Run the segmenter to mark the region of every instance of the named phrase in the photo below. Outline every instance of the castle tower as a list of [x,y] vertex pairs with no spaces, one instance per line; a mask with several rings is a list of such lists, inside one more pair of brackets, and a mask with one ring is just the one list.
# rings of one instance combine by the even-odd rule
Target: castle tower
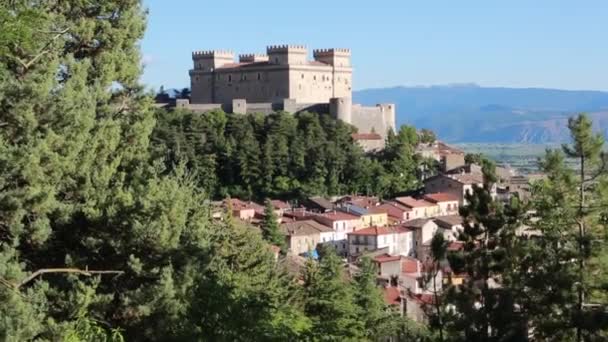
[[234,63],[234,53],[229,51],[215,50],[213,51],[196,51],[192,53],[193,67],[190,71],[191,89],[191,98],[193,103],[214,103],[214,73],[216,69],[229,64]]
[[352,97],[352,78],[351,55],[350,49],[336,48],[330,49],[319,49],[313,50],[313,56],[315,61],[330,65],[333,67],[332,72],[332,97]]
[[341,120],[345,123],[352,124],[352,101],[351,97],[343,97],[339,98],[330,98],[329,109],[330,115],[337,119]]
[[267,56],[268,54],[270,64],[283,65],[303,65],[307,63],[307,54],[308,52],[306,47],[301,45],[280,45],[276,46],[267,46]]

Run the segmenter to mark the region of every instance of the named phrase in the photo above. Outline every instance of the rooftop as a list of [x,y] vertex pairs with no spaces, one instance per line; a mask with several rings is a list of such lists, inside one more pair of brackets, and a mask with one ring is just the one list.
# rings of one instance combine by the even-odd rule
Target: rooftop
[[452,194],[446,193],[431,193],[433,194],[428,194],[424,196],[424,199],[430,202],[437,203],[441,202],[458,201],[458,197]]
[[461,216],[459,215],[448,215],[444,216],[440,216],[435,218],[435,222],[436,222],[438,226],[445,228],[450,228],[454,226],[461,225],[463,224],[463,220]]
[[357,220],[361,220],[358,216],[351,214],[339,211],[333,211],[328,213],[318,214],[315,216],[320,217],[321,217],[329,219],[331,221],[340,221]]
[[409,232],[410,230],[404,227],[396,226],[387,226],[383,227],[371,227],[358,230],[347,234],[350,235],[355,235],[374,236],[392,234],[396,234]]
[[410,220],[402,224],[402,226],[408,228],[419,229],[421,228],[430,221],[432,221],[432,219],[428,218],[420,218],[416,219]]
[[435,204],[424,200],[419,200],[414,198],[410,196],[407,196],[403,197],[396,197],[395,200],[396,201],[401,204],[411,208],[424,207],[428,207],[435,206]]
[[403,213],[411,211],[411,209],[400,204],[395,202],[391,202],[389,200],[388,202],[384,202],[380,205],[374,208],[377,210],[386,210],[387,214],[392,217],[402,220],[403,218]]
[[397,255],[392,255],[385,253],[384,254],[378,255],[374,257],[374,261],[381,263],[387,262],[396,261],[401,259],[401,256]]
[[288,223],[284,223],[279,226],[282,232],[289,236],[302,236],[314,234],[317,234],[321,232],[330,232],[334,230],[321,224],[313,220],[306,220],[304,221],[297,221]]
[[383,293],[385,302],[388,305],[400,305],[401,301],[400,292],[398,288],[394,287],[387,287],[383,289]]

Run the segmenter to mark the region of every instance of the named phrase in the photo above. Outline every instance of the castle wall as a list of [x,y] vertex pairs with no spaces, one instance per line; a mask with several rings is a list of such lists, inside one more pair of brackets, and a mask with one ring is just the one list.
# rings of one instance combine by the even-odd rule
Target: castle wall
[[390,104],[384,105],[378,105],[374,107],[366,107],[356,104],[352,105],[351,124],[358,128],[359,132],[376,132],[385,138],[389,129],[395,130],[394,109],[394,105]]
[[328,103],[331,97],[351,97],[352,89],[352,70],[350,64],[350,50],[344,49],[314,50],[315,61],[307,61],[307,49],[302,46],[272,46],[267,48],[267,55],[239,55],[239,63],[234,63],[232,52],[218,51],[194,52],[193,57],[194,68],[190,72],[192,93],[191,98],[193,103],[216,103],[231,104],[233,99],[245,99],[248,103],[263,102],[281,103],[283,99],[293,99],[301,103]]

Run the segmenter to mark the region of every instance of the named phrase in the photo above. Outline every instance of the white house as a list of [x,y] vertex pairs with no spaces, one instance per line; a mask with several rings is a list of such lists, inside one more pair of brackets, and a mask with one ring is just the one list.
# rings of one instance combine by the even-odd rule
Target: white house
[[388,254],[393,255],[411,255],[414,251],[414,236],[412,230],[399,226],[386,226],[384,227],[370,227],[348,233],[348,248],[349,256],[357,256],[367,251],[372,251],[383,248],[387,248]]
[[427,194],[424,196],[424,200],[436,204],[438,207],[438,211],[437,215],[449,215],[458,214],[459,210],[459,199],[456,195],[448,193],[434,193],[430,194]]
[[410,208],[411,211],[409,212],[408,219],[412,219],[425,218],[432,217],[437,215],[439,211],[439,207],[434,203],[424,200],[416,199],[407,195],[406,197],[395,197],[394,201],[406,207]]

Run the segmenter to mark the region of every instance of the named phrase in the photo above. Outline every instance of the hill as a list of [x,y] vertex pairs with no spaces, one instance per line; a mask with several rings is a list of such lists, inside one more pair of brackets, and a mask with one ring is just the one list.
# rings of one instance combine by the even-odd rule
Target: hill
[[354,101],[367,105],[391,101],[397,105],[397,124],[412,124],[420,128],[428,128],[433,130],[444,140],[451,142],[539,143],[561,142],[569,136],[565,124],[570,115],[580,112],[590,112],[598,131],[608,133],[608,92],[592,91],[576,91],[536,88],[517,88],[483,87],[472,84],[420,87],[397,87],[361,90],[353,93]]

